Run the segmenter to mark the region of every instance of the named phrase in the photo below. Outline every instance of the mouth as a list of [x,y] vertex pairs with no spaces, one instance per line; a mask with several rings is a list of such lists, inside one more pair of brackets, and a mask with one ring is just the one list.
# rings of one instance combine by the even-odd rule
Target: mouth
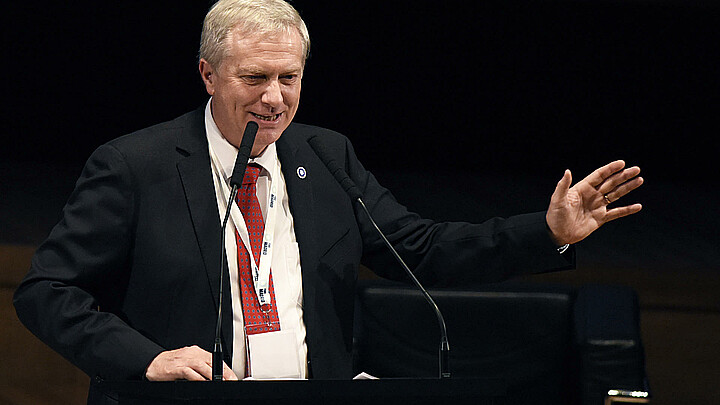
[[280,118],[283,113],[276,114],[272,115],[262,115],[254,113],[251,112],[251,115],[256,118],[262,121],[271,122],[276,121]]

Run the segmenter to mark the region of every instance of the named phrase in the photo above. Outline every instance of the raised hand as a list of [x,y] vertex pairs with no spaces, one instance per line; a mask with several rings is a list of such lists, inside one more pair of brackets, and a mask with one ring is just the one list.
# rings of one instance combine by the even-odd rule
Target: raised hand
[[615,219],[637,213],[642,209],[642,204],[634,204],[626,206],[614,207],[609,206],[644,183],[643,177],[638,177],[641,168],[635,166],[626,169],[624,161],[618,160],[596,170],[584,179],[571,187],[572,177],[570,170],[566,170],[563,177],[559,182],[552,196],[546,217],[547,223],[552,237],[558,246],[575,243],[581,241],[604,224]]

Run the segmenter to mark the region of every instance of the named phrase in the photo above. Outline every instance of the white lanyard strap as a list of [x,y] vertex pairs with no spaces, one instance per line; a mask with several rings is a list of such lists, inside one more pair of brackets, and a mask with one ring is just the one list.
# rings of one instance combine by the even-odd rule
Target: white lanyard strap
[[[255,290],[260,306],[269,305],[271,300],[269,292],[269,282],[273,250],[274,227],[278,209],[277,192],[277,177],[279,173],[279,162],[275,161],[273,167],[267,206],[267,217],[262,241],[260,266],[258,267],[253,255],[246,223],[242,213],[234,199],[231,208],[231,217],[242,242],[248,251],[251,265],[252,274]],[[220,190],[224,209],[227,209],[227,202],[230,197],[231,190],[222,172],[222,166],[210,143],[209,150],[212,164],[213,178],[216,190]]]

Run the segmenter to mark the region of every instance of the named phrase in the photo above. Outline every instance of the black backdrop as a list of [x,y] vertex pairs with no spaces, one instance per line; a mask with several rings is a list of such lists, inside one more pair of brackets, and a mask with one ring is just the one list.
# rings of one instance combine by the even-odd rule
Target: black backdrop
[[[424,214],[446,219],[478,219],[543,208],[563,170],[570,167],[577,178],[611,159],[622,158],[643,168],[647,184],[629,200],[646,203],[644,219],[631,219],[595,239],[599,243],[612,237],[629,243],[643,238],[662,250],[657,260],[720,268],[718,253],[682,254],[716,249],[714,202],[718,184],[715,160],[719,130],[720,5],[701,1],[459,1],[312,1],[294,1],[309,26],[312,43],[297,120],[342,131],[352,139],[362,161],[405,202]],[[196,55],[202,19],[211,1],[41,2],[4,5],[4,89],[2,166],[5,173],[4,224],[11,222],[7,217],[28,216],[33,194],[15,193],[7,178],[58,183],[53,192],[64,201],[85,159],[99,145],[117,136],[179,115],[207,101],[196,67]],[[38,239],[50,229],[44,223],[36,226],[39,236],[18,230],[3,239]],[[448,208],[446,196],[431,200],[421,192],[445,188],[454,199]],[[627,253],[630,266],[648,259],[639,247]],[[61,203],[48,217],[48,224],[58,219]],[[68,179],[53,178],[55,173],[70,173]]]

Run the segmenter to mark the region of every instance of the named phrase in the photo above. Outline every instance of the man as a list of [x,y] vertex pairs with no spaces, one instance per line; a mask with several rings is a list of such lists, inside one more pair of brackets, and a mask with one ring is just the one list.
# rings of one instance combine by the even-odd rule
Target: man
[[[314,136],[353,179],[382,230],[422,281],[434,284],[500,280],[519,273],[534,273],[572,267],[573,257],[566,247],[581,240],[608,221],[640,211],[640,204],[614,208],[608,206],[642,184],[638,167],[626,168],[622,160],[607,164],[572,187],[571,173],[567,170],[553,193],[548,211],[478,224],[431,222],[405,210],[358,161],[348,139],[330,130],[291,123],[298,108],[302,78],[309,47],[308,31],[296,11],[282,0],[221,0],[208,12],[203,29],[199,70],[210,99],[207,105],[174,120],[122,137],[98,148],[89,159],[59,223],[35,255],[29,273],[16,292],[15,305],[20,318],[32,332],[95,379],[202,380],[210,378],[221,263],[220,248],[221,215],[225,212],[229,176],[248,121],[259,125],[250,164],[259,179],[248,181],[266,226],[258,234],[273,241],[272,256],[265,257],[247,248],[251,234],[247,214],[235,203],[225,239],[227,265],[223,270],[225,297],[222,321],[226,379],[268,375],[322,378],[351,378],[352,304],[357,267],[361,261],[385,278],[403,279],[365,217],[355,207],[307,142]],[[245,299],[265,308],[264,297],[246,285],[242,268],[248,261],[268,269],[267,282],[272,297],[263,312],[271,331],[251,332]],[[281,363],[292,366],[279,370],[266,365],[268,338],[282,340]],[[101,403],[91,387],[90,403]]]

